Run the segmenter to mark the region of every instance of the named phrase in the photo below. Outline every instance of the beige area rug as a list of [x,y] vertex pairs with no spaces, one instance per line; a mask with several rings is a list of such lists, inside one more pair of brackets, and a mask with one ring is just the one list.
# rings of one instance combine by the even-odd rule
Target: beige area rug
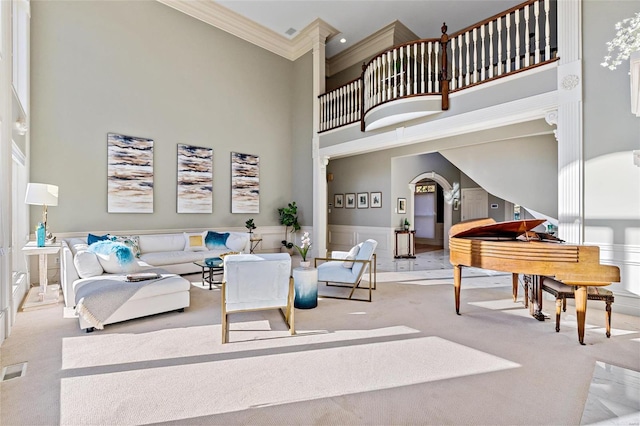
[[[589,305],[585,346],[578,345],[576,328],[571,326],[571,306],[564,316],[560,333],[555,333],[553,321],[539,322],[528,315],[521,302],[511,302],[510,277],[467,278],[463,283],[461,316],[455,314],[451,283],[423,285],[424,277],[410,277],[411,282],[379,281],[371,303],[320,298],[317,309],[295,310],[296,336],[290,336],[278,311],[231,314],[230,344],[221,345],[219,289],[207,290],[192,274],[191,305],[184,313],[174,312],[107,326],[104,330],[86,334],[78,329],[77,319],[65,318],[62,306],[19,314],[13,333],[1,348],[2,366],[28,361],[26,376],[0,383],[1,399],[0,425],[249,424],[439,424],[580,424],[596,361],[640,371],[639,318],[613,314],[613,337],[605,338],[603,311]],[[482,285],[482,280],[499,280],[491,286]]]

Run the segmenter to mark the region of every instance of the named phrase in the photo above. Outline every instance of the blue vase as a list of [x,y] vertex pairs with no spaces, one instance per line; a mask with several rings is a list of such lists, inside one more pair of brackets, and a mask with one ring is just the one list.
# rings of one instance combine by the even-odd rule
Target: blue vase
[[317,307],[318,278],[318,273],[316,268],[308,268],[298,267],[293,269],[294,288],[295,292],[294,303],[294,308],[305,309],[309,309]]
[[36,228],[36,234],[37,246],[40,247],[44,247],[45,245],[45,227],[43,223],[39,223],[37,227]]

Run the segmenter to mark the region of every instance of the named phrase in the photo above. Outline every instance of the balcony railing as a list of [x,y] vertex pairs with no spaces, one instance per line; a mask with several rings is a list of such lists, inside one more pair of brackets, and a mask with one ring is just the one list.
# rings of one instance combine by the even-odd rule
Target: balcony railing
[[555,11],[551,7],[551,0],[530,0],[508,10],[448,36],[447,27],[443,25],[441,38],[420,40],[400,45],[379,54],[366,64],[360,77],[334,90],[320,96],[320,133],[329,130],[360,121],[364,131],[364,118],[368,112],[381,105],[396,100],[419,96],[440,96],[442,111],[449,108],[449,91],[456,91],[541,65],[555,60],[556,26]]

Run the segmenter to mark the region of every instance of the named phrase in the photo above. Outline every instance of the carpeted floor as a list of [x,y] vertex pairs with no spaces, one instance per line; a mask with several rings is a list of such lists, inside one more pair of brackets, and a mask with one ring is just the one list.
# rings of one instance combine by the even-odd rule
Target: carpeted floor
[[88,334],[80,331],[77,322],[61,305],[19,314],[13,332],[0,349],[3,367],[27,361],[26,375],[0,383],[1,401],[0,421],[1,425],[237,424],[369,424],[373,425],[402,424],[580,425],[596,365],[606,364],[640,372],[640,318],[616,314],[614,305],[612,338],[604,335],[604,312],[594,303],[589,305],[585,346],[578,345],[574,313],[569,305],[559,333],[555,333],[553,321],[540,322],[532,318],[521,302],[511,301],[510,276],[470,271],[463,281],[461,316],[455,315],[451,277],[444,271],[381,272],[372,303],[320,298],[317,309],[295,311],[296,336],[290,336],[278,311],[231,314],[230,344],[220,345],[220,291],[204,289],[197,275],[191,275],[191,306],[183,313],[169,313],[107,326],[104,330]]

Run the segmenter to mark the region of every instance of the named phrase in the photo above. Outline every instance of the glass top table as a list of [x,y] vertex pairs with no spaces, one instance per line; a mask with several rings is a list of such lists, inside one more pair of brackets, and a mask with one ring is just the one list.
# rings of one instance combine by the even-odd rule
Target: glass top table
[[216,257],[193,262],[196,265],[202,268],[202,277],[203,285],[208,282],[210,291],[212,288],[213,284],[220,284],[223,282],[214,280],[214,275],[219,275],[223,273],[224,266],[222,258]]

